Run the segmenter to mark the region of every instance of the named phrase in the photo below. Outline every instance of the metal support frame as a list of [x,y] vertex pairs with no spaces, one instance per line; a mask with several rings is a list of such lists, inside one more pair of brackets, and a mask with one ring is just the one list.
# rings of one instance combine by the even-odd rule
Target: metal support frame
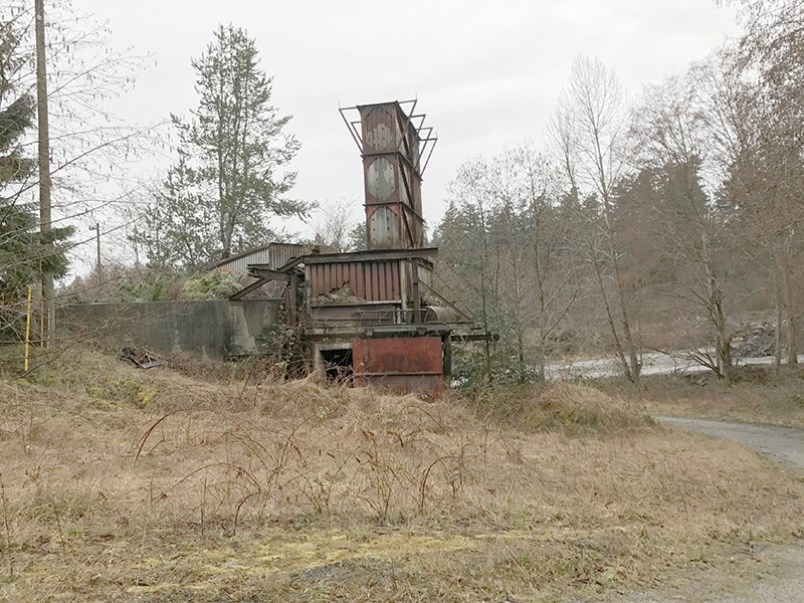
[[401,206],[415,217],[424,222],[423,217],[411,206],[404,203],[400,201],[380,201],[368,204],[364,204],[365,207],[390,207]]
[[419,264],[415,260],[412,264],[411,286],[412,290],[413,316],[413,324],[417,325],[422,322],[421,303],[421,299],[419,285],[420,285],[419,272]]
[[451,379],[452,373],[452,339],[448,334],[442,338],[443,362],[443,374],[448,383]]
[[[399,124],[409,124],[413,125],[421,144],[417,161],[413,166],[415,171],[421,179],[426,169],[438,138],[432,126],[425,126],[426,113],[414,114],[418,101],[416,98],[403,101],[391,101],[383,103],[373,103],[369,105],[359,105],[347,107],[339,107],[339,112],[362,157],[371,156],[364,153],[364,148],[362,142],[362,135],[358,127],[361,123],[360,119],[355,120],[347,117],[348,114],[366,107],[389,105],[396,103],[401,108],[406,119]],[[409,112],[405,112],[403,106],[411,105]],[[421,167],[421,158],[427,155],[423,166]],[[399,147],[395,150],[404,156]],[[406,136],[402,136],[402,141],[406,141]],[[404,135],[406,128],[402,128]],[[418,119],[418,123],[413,122]]]
[[439,293],[434,289],[425,283],[421,283],[428,291],[440,299],[442,302],[446,303],[449,307],[457,312],[469,322],[472,323],[472,318],[465,312],[460,309],[452,302]]
[[241,290],[233,294],[228,298],[231,300],[236,301],[240,300],[247,295],[252,292],[260,288],[264,285],[268,283],[271,279],[265,278],[259,278],[258,280],[252,283]]
[[264,265],[248,265],[249,275],[258,278],[263,279],[266,281],[278,281],[283,280],[288,281],[290,278],[291,272],[287,272],[264,267]]
[[362,137],[360,132],[357,127],[361,123],[360,119],[354,120],[346,116],[365,107],[384,106],[396,104],[401,108],[406,105],[411,105],[410,113],[404,113],[407,117],[412,118],[418,100],[414,98],[409,100],[399,101],[391,101],[362,105],[358,105],[346,107],[339,107],[339,112],[362,156],[363,152]]
[[314,338],[325,338],[346,337],[365,338],[389,336],[418,336],[431,335],[436,336],[449,335],[455,326],[444,323],[426,323],[421,325],[394,325],[360,326],[335,326],[309,327],[304,329],[304,335]]
[[295,326],[298,321],[298,283],[299,275],[294,271],[290,274],[289,286],[287,290],[288,294],[288,305],[286,311],[288,322],[291,326]]

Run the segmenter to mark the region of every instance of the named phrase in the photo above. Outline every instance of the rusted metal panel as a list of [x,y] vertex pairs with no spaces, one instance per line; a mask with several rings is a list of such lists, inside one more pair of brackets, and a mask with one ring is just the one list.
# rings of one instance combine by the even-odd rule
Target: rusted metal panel
[[366,269],[365,265],[360,263],[354,263],[354,276],[355,290],[365,292],[367,280],[365,275]]
[[378,290],[383,298],[387,291],[387,285],[385,277],[384,264],[385,263],[379,262],[372,265],[373,276],[376,280],[378,286]]
[[380,202],[395,200],[399,199],[399,184],[397,174],[397,166],[392,161],[385,157],[380,157],[367,159],[365,168],[367,203],[379,201]]
[[390,292],[394,299],[401,299],[401,292],[400,294],[401,286],[401,271],[398,264],[392,266],[389,262],[384,262],[386,277],[386,283],[390,283]]
[[356,386],[374,386],[397,393],[416,393],[432,395],[441,395],[444,390],[442,340],[436,337],[413,337],[409,338],[359,339],[352,341],[352,354],[354,374],[354,382]]
[[397,203],[401,201],[408,187],[406,181],[410,176],[400,164],[399,154],[394,153],[383,155],[375,155],[363,157],[364,171],[364,189],[366,206],[385,203]]
[[442,343],[440,338],[434,337],[412,337],[410,338],[393,338],[361,339],[353,341],[353,360],[355,373],[365,376],[369,376],[381,374],[386,375],[443,375],[442,352]]
[[361,126],[361,135],[364,154],[387,153],[395,153],[401,145],[401,132],[398,125],[397,113],[399,105],[395,102],[391,102],[359,107]]
[[417,175],[412,179],[412,200],[410,204],[414,211],[420,216],[422,215],[421,185],[421,177]]
[[377,206],[379,207],[368,208],[367,214],[368,224],[367,234],[368,238],[368,243],[371,249],[398,248],[400,245],[400,218],[396,211],[394,211],[393,206]]

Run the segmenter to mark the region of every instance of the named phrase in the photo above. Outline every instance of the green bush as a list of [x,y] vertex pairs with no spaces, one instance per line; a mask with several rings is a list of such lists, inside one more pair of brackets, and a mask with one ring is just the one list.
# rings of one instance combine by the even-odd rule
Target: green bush
[[198,274],[187,279],[183,284],[180,295],[182,299],[189,300],[200,300],[226,298],[235,293],[241,288],[230,273],[221,271],[217,271]]

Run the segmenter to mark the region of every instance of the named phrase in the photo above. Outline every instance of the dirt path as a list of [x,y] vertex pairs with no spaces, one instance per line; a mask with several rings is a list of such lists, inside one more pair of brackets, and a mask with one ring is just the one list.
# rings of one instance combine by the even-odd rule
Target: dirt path
[[[620,599],[632,603],[697,602],[720,603],[799,603],[804,601],[804,546],[757,546],[750,553],[757,562],[755,568],[748,574],[728,576],[705,583],[690,583],[675,590],[644,593]],[[804,431],[795,429],[709,420],[668,417],[656,417],[663,423],[713,436],[731,439],[804,473]]]

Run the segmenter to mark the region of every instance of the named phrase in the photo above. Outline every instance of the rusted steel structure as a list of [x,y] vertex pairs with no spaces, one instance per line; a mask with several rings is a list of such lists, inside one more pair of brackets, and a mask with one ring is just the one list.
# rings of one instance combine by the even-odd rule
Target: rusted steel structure
[[[437,139],[434,135],[432,127],[424,125],[425,115],[415,113],[417,101],[369,104],[341,110],[341,114],[361,153],[364,171],[367,244],[369,249],[402,248],[420,248],[423,241],[423,225],[421,191],[422,177]],[[423,154],[426,160],[422,165]]]
[[402,393],[413,392],[435,395],[442,393],[450,374],[452,337],[483,338],[472,327],[472,319],[432,288],[431,275],[437,249],[423,247],[423,226],[421,192],[422,177],[436,140],[432,127],[424,126],[425,115],[415,113],[416,101],[394,101],[341,109],[341,114],[359,149],[363,164],[368,251],[344,253],[307,253],[289,260],[281,266],[259,263],[249,264],[249,274],[257,280],[233,297],[237,300],[273,280],[285,281],[285,325],[306,351],[308,364],[334,377],[346,376],[355,387],[369,385]]

